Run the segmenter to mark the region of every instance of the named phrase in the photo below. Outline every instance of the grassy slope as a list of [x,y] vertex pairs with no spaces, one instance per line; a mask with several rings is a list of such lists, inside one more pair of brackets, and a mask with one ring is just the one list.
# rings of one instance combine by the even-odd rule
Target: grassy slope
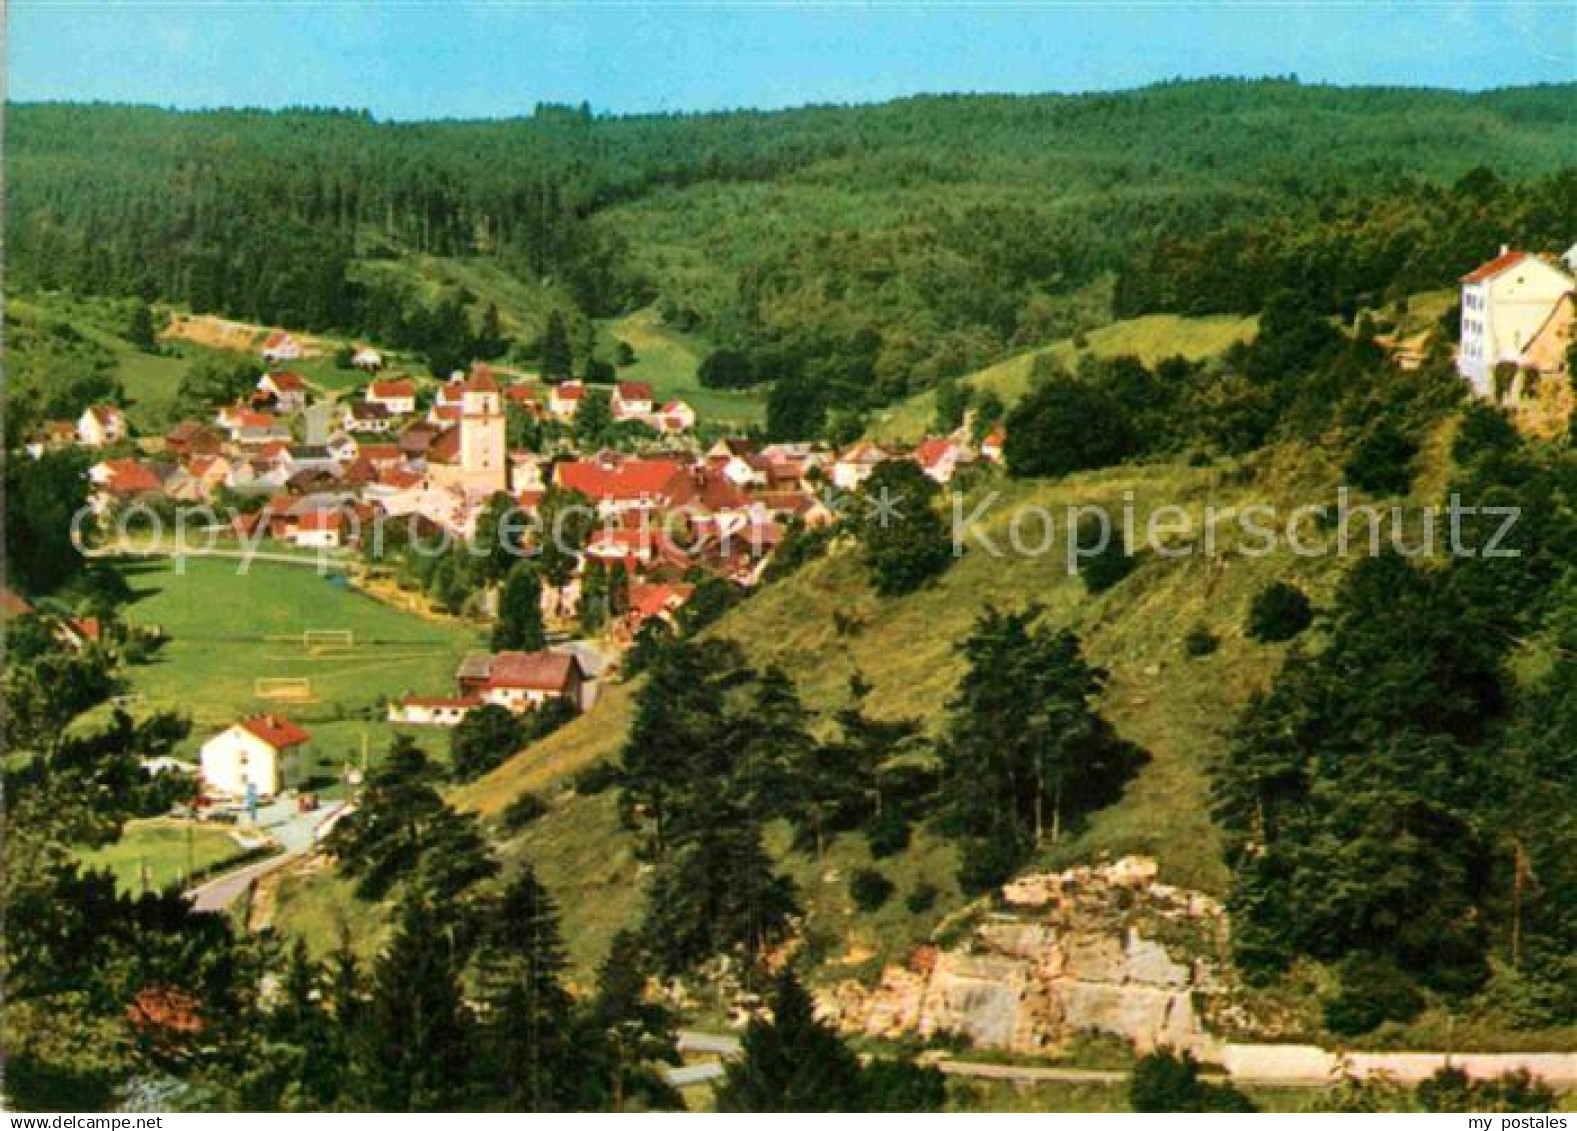
[[625,341],[636,353],[635,363],[618,371],[621,379],[650,382],[659,401],[679,397],[695,408],[702,422],[727,422],[746,425],[764,422],[765,398],[758,392],[707,389],[700,385],[696,376],[698,367],[709,347],[704,341],[663,325],[655,309],[646,308],[628,315],[602,322],[599,327],[605,353],[611,357],[613,341]]
[[[1036,358],[1044,355],[1054,357],[1071,368],[1084,352],[1101,357],[1136,355],[1148,364],[1176,354],[1195,359],[1220,353],[1229,346],[1253,335],[1254,319],[1240,316],[1185,317],[1173,315],[1150,315],[1116,323],[1090,332],[1083,349],[1066,339],[1016,355],[963,378],[977,390],[992,390],[1009,406],[1028,389]],[[935,409],[934,395],[926,391],[876,414],[869,432],[880,440],[913,441],[929,430]]]
[[[304,723],[314,735],[314,758],[306,773],[335,773],[346,758],[359,761],[363,734],[373,755],[386,749],[393,730],[377,708],[379,697],[414,691],[433,693],[451,688],[456,662],[479,638],[466,628],[415,618],[332,583],[308,568],[255,562],[248,575],[238,575],[236,561],[188,560],[184,577],[168,562],[123,565],[137,598],[126,613],[133,622],[159,625],[171,639],[151,664],[129,668],[132,689],[146,696],[149,707],[189,711],[194,725],[190,748],[241,714],[273,707]],[[308,704],[266,703],[254,697],[254,678],[261,676],[309,676],[316,701]],[[355,631],[356,647],[348,652],[307,654],[297,642],[266,640],[310,628],[347,628]]]
[[[740,640],[757,663],[780,663],[795,678],[808,704],[823,715],[841,703],[848,676],[857,667],[874,686],[869,705],[881,717],[917,716],[935,733],[961,667],[953,649],[984,605],[1044,604],[1049,621],[1079,630],[1092,657],[1111,672],[1102,707],[1123,732],[1154,756],[1120,803],[1096,815],[1087,827],[1046,852],[1046,863],[1061,864],[1103,853],[1154,852],[1169,881],[1219,892],[1225,881],[1215,830],[1207,813],[1205,768],[1225,748],[1226,730],[1249,695],[1272,679],[1285,647],[1254,644],[1242,632],[1247,605],[1257,590],[1274,578],[1295,577],[1319,603],[1333,587],[1339,563],[1283,557],[1150,560],[1117,588],[1093,600],[1067,572],[1062,556],[995,559],[973,548],[936,585],[908,597],[883,601],[870,592],[855,554],[842,550],[763,591],[723,619],[716,631]],[[829,960],[853,970],[899,952],[928,932],[940,915],[962,903],[952,884],[951,850],[922,836],[907,856],[880,864],[898,884],[899,896],[873,916],[856,915],[847,904],[847,872],[867,860],[862,842],[841,839],[822,866],[798,856],[787,861],[810,911],[808,932]],[[561,902],[578,961],[595,957],[614,928],[639,914],[641,875],[613,815],[612,795],[565,800],[506,851],[532,859]],[[1030,502],[1060,513],[1071,502],[1120,501],[1132,490],[1140,518],[1164,501],[1198,512],[1209,502],[1222,509],[1268,492],[1230,470],[1158,466],[1112,470],[1053,483],[992,482],[1004,495],[982,527],[1001,542],[1011,506]],[[630,688],[618,687],[591,713],[457,794],[457,802],[491,815],[524,790],[548,790],[577,769],[616,754],[628,723]],[[1301,501],[1334,481],[1329,469],[1286,460],[1259,477],[1272,498]],[[1221,649],[1206,659],[1186,659],[1180,639],[1201,622],[1221,635]],[[911,918],[901,898],[923,879],[943,889],[935,912]],[[840,637],[833,612],[853,614],[863,627]],[[1222,528],[1219,544],[1233,546],[1230,528]]]

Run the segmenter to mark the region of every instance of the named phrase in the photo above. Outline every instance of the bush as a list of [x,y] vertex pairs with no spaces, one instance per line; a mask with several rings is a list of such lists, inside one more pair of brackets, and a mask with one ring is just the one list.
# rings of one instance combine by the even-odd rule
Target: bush
[[910,825],[898,806],[889,805],[866,827],[865,834],[872,857],[878,859],[893,856],[907,848],[910,841]]
[[1366,957],[1352,957],[1344,963],[1340,972],[1340,988],[1322,1004],[1326,1028],[1339,1036],[1352,1037],[1369,1032],[1387,1020],[1404,1022],[1416,1016],[1423,1007],[1423,999],[1410,979],[1390,962]]
[[511,833],[518,832],[549,811],[550,806],[543,798],[533,792],[525,792],[507,805],[500,815],[500,823],[503,829]]
[[1346,478],[1360,489],[1375,495],[1401,495],[1408,491],[1412,478],[1412,462],[1418,452],[1418,445],[1390,420],[1382,419],[1368,429],[1354,447],[1344,467]]
[[1009,472],[1016,477],[1058,477],[1078,471],[1113,465],[1136,453],[1141,446],[1129,423],[1129,413],[1108,391],[1094,384],[1065,375],[1053,376],[1021,400],[1006,417],[1007,435],[1004,454]]
[[885,904],[894,890],[894,885],[879,871],[873,868],[862,868],[855,871],[850,880],[850,893],[857,908],[864,912],[873,912]]
[[578,772],[571,779],[572,786],[576,793],[583,796],[595,796],[620,783],[622,771],[616,762],[599,762]]
[[1213,1112],[1246,1113],[1257,1110],[1248,1098],[1229,1085],[1208,1083],[1200,1079],[1198,1064],[1190,1053],[1177,1054],[1169,1049],[1161,1048],[1139,1059],[1135,1064],[1129,1083],[1130,1107],[1137,1112]]
[[[1089,594],[1096,595],[1110,589],[1129,575],[1137,565],[1137,557],[1126,548],[1121,531],[1108,522],[1103,524],[1096,515],[1083,515],[1080,520],[1075,536],[1079,547],[1102,547],[1092,556],[1078,558],[1078,572]],[[1101,543],[1101,529],[1104,525],[1107,535],[1103,546]]]
[[1298,635],[1312,623],[1313,613],[1308,599],[1301,589],[1286,582],[1276,582],[1262,590],[1254,599],[1250,612],[1248,630],[1251,637],[1262,642],[1279,642],[1289,640]]
[[1203,625],[1197,625],[1188,632],[1184,639],[1184,650],[1188,656],[1197,658],[1207,656],[1216,652],[1219,647],[1219,639],[1216,635]]
[[922,914],[928,911],[935,905],[939,892],[935,885],[928,882],[922,881],[907,896],[905,903],[907,910],[913,914]]

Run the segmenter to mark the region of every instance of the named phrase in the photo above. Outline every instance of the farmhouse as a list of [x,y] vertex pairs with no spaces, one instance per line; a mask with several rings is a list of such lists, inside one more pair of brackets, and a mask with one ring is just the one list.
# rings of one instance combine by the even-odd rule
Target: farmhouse
[[549,392],[548,411],[552,416],[562,421],[573,420],[586,393],[586,387],[579,381],[566,381],[552,387]]
[[610,398],[610,410],[615,421],[644,420],[653,412],[653,393],[650,385],[644,382],[623,381],[616,383]]
[[269,798],[279,793],[284,783],[282,761],[286,752],[310,742],[310,733],[281,715],[263,714],[242,719],[203,744],[200,756],[201,775],[205,786],[213,792],[233,798],[245,798],[249,793],[258,798]]
[[77,439],[81,445],[92,448],[102,447],[120,441],[126,437],[126,423],[123,415],[119,409],[110,405],[100,404],[88,407],[79,418],[76,427]]
[[1470,382],[1477,396],[1496,398],[1495,368],[1505,363],[1520,368],[1529,363],[1524,354],[1551,318],[1563,299],[1577,284],[1563,269],[1539,256],[1502,247],[1502,254],[1461,278],[1460,342],[1457,364],[1459,373]]
[[468,655],[457,670],[456,677],[462,696],[472,697],[482,702],[498,704],[516,712],[537,708],[550,699],[567,699],[579,709],[585,707],[586,675],[574,653],[544,650],[533,652],[508,651],[496,653],[479,652]]
[[271,364],[283,361],[299,360],[302,356],[302,349],[298,342],[289,334],[283,331],[273,331],[266,336],[260,352],[264,361]]
[[340,422],[342,428],[348,433],[357,434],[371,433],[380,434],[388,432],[393,426],[394,420],[389,410],[382,403],[371,401],[351,401],[346,403]]
[[851,491],[859,489],[879,464],[890,458],[889,453],[879,446],[868,441],[861,440],[842,452],[832,466],[831,478],[834,485],[843,490]]
[[470,710],[483,702],[479,698],[467,696],[444,697],[408,695],[390,702],[387,715],[388,721],[413,725],[443,726],[450,727],[458,725]]
[[387,379],[375,380],[368,385],[364,399],[368,404],[381,406],[389,415],[407,415],[415,412],[417,391],[415,381],[409,377],[397,377]]
[[914,459],[924,473],[935,482],[945,485],[950,482],[958,466],[973,461],[974,455],[969,448],[951,437],[927,437],[915,448]]
[[306,407],[308,390],[303,378],[293,372],[265,373],[257,383],[254,403],[271,406],[275,411],[286,413],[297,413]]

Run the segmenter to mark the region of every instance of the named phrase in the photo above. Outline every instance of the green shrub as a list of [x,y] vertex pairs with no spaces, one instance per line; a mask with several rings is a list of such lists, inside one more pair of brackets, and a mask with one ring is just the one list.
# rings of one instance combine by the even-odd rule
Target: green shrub
[[1298,587],[1285,582],[1276,582],[1263,589],[1255,598],[1250,610],[1248,630],[1251,637],[1262,642],[1279,642],[1289,640],[1298,635],[1312,623],[1313,612],[1307,597]]
[[1186,635],[1184,639],[1184,649],[1186,654],[1191,657],[1203,657],[1215,653],[1219,647],[1219,637],[1203,625],[1195,625]]
[[595,796],[618,784],[622,776],[620,768],[615,762],[599,762],[576,773],[571,780],[572,786],[577,794],[584,796]]
[[1383,960],[1356,956],[1347,960],[1341,968],[1339,989],[1323,1003],[1324,1024],[1331,1032],[1344,1037],[1356,1036],[1369,1032],[1387,1020],[1404,1022],[1416,1016],[1423,1007],[1423,1001],[1412,981],[1392,963]]
[[500,824],[507,832],[516,833],[548,812],[550,807],[548,803],[536,793],[527,792],[522,794],[507,805],[500,815]]
[[865,829],[867,843],[874,858],[881,859],[902,852],[909,845],[911,833],[908,820],[897,806],[887,806]]
[[857,908],[864,912],[873,912],[885,904],[890,897],[894,889],[893,883],[879,871],[873,868],[862,868],[854,871],[850,881],[850,893]]
[[906,898],[905,903],[907,910],[913,914],[922,914],[930,910],[934,906],[939,893],[936,886],[923,880],[914,888]]

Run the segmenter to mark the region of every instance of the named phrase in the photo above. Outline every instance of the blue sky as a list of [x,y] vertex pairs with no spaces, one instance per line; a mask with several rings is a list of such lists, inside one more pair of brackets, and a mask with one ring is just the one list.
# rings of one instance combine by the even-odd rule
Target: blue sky
[[603,4],[237,3],[207,0],[178,4],[11,0],[7,20],[10,99],[98,99],[182,106],[307,104],[364,107],[385,118],[502,116],[527,112],[537,101],[589,101],[597,111],[634,112],[877,100],[926,91],[1066,91],[1122,88],[1176,76],[1297,74],[1305,81],[1430,85],[1470,89],[1577,78],[1577,3],[1316,3],[710,4],[688,3]]

